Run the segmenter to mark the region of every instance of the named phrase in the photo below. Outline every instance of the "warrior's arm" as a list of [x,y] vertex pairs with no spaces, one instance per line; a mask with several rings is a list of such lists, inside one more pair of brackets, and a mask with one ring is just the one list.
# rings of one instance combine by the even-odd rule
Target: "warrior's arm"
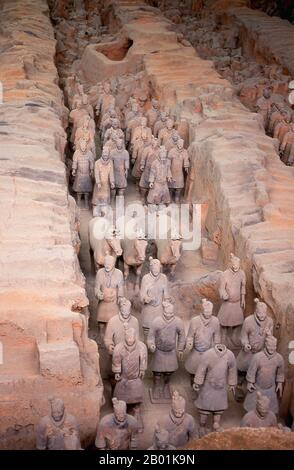
[[78,153],[79,152],[75,151],[73,156],[72,171],[72,172],[76,172],[78,164]]
[[251,361],[246,375],[246,379],[248,383],[254,384],[256,380],[256,377],[259,366],[255,356],[254,354]]
[[105,346],[109,353],[112,352],[114,346],[113,335],[113,330],[111,326],[110,322],[108,322],[106,328],[104,338],[104,342]]
[[46,450],[47,448],[47,427],[45,421],[44,423],[44,419],[41,419],[41,420],[37,426],[36,427],[36,446],[38,450]]
[[248,326],[246,321],[245,320],[242,326],[240,337],[241,343],[243,347],[249,344],[250,344],[249,339],[249,331]]
[[155,348],[155,328],[153,324],[152,323],[148,333],[147,342],[148,349],[153,350],[151,349]]
[[188,349],[192,349],[194,341],[194,338],[196,331],[195,327],[194,322],[192,319],[189,326],[187,337],[186,340],[186,348]]
[[180,352],[184,351],[186,342],[184,326],[183,322],[180,320],[178,323],[178,339],[177,348],[179,352]]
[[185,151],[184,154],[184,162],[183,160],[184,168],[186,169],[190,167],[190,163],[189,156],[187,151]]
[[228,295],[226,291],[226,278],[223,272],[220,277],[219,296],[220,294],[221,299],[224,299],[228,297]]
[[115,182],[114,177],[114,170],[113,163],[111,160],[110,165],[109,180],[111,186],[114,186]]
[[221,337],[220,324],[218,320],[217,322],[213,338],[214,338],[214,344],[218,344],[221,343]]
[[285,369],[284,365],[284,361],[282,357],[281,356],[276,372],[276,383],[283,383],[285,380],[285,373],[284,369]]
[[146,346],[143,342],[142,345],[140,353],[140,372],[145,372],[147,368],[147,362],[148,354]]
[[95,284],[95,296],[100,300],[104,299],[103,298],[103,291],[102,289],[103,285],[101,281],[101,274],[100,270],[99,270],[96,275]]
[[120,348],[119,345],[116,345],[113,352],[112,359],[112,372],[115,374],[121,374],[122,370],[122,360],[120,352]]
[[237,385],[237,369],[236,360],[232,352],[230,359],[228,363],[228,385],[234,387]]

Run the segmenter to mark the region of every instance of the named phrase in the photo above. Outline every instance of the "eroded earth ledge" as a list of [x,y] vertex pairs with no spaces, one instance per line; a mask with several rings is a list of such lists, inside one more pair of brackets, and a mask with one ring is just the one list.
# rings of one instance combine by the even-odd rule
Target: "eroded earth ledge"
[[67,110],[64,106],[56,69],[54,64],[55,48],[54,32],[50,22],[48,6],[46,0],[4,0],[0,7],[1,26],[0,45],[1,52],[0,79],[4,86],[3,93],[4,101],[0,108],[0,144],[1,148],[0,199],[1,268],[0,273],[0,337],[3,347],[3,362],[0,366],[0,400],[1,404],[0,427],[0,448],[35,448],[33,427],[48,411],[48,398],[53,395],[63,398],[66,405],[74,410],[81,426],[82,440],[86,441],[94,435],[102,400],[102,384],[98,365],[92,360],[97,348],[96,344],[88,339],[83,318],[79,311],[88,304],[82,275],[73,243],[75,237],[69,201],[63,155],[66,138],[64,129],[67,122]]

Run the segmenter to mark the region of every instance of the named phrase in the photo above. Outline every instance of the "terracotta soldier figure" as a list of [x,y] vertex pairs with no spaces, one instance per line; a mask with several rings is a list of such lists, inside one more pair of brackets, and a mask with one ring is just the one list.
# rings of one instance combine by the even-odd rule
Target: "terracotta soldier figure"
[[285,379],[284,372],[284,358],[276,351],[277,347],[277,341],[275,337],[271,335],[267,335],[265,341],[265,345],[263,350],[253,355],[252,359],[249,366],[246,377],[248,391],[244,403],[244,407],[246,411],[254,410],[256,405],[256,397],[257,391],[259,391],[270,399],[270,410],[277,414],[279,410],[278,397],[282,397],[283,385]]
[[169,432],[161,427],[158,423],[155,428],[152,446],[147,449],[148,450],[174,450],[177,448],[169,443]]
[[115,118],[113,120],[112,118],[112,123],[111,127],[106,130],[104,137],[104,144],[113,137],[116,137],[116,139],[119,139],[124,141],[124,133],[120,127],[119,128],[120,124],[119,119]]
[[161,146],[159,151],[159,155],[157,159],[153,161],[150,169],[149,182],[149,190],[148,194],[147,199],[148,204],[156,204],[154,205],[169,204],[170,202],[170,194],[168,186],[168,183],[171,182],[172,177],[170,167],[170,162],[167,158],[167,153],[165,147]]
[[[102,141],[104,141],[105,133],[111,126],[112,128],[113,119],[118,119],[118,114],[114,107],[112,106],[110,106],[107,110],[105,114],[102,116],[100,125],[101,137]],[[120,120],[119,123],[119,127],[121,127],[120,124]]]
[[192,439],[198,437],[195,419],[189,414],[185,412],[186,404],[185,400],[176,390],[173,392],[171,408],[169,413],[166,417],[161,420],[161,426],[168,431],[169,435],[169,443],[176,447],[181,447],[185,445]]
[[139,180],[141,176],[142,171],[141,168],[141,163],[143,156],[144,151],[149,148],[149,146],[151,142],[151,138],[149,138],[149,134],[148,134],[147,130],[151,130],[147,128],[143,130],[142,129],[142,133],[141,138],[136,139],[134,145],[132,152],[132,163],[134,163],[133,169],[132,172],[132,176],[137,180]]
[[268,87],[266,87],[263,92],[263,96],[258,99],[256,105],[256,110],[262,117],[265,130],[268,130],[270,112],[271,110],[272,101],[271,96],[271,89]]
[[95,445],[99,450],[137,450],[138,441],[138,424],[136,419],[127,413],[126,408],[126,403],[123,401],[117,400],[117,398],[112,398],[113,408],[113,413],[104,416],[99,422],[96,436]]
[[112,355],[115,346],[120,343],[124,341],[125,335],[125,330],[132,328],[136,333],[139,339],[139,323],[136,317],[131,314],[131,302],[124,297],[120,297],[118,300],[119,311],[118,314],[112,317],[107,324],[106,330],[105,332],[104,343],[110,355]]
[[[91,151],[95,160],[96,156],[95,135],[95,125],[94,121],[89,117],[91,116],[84,116],[79,122],[78,127],[75,134],[74,147],[75,149],[78,148],[79,142],[81,140],[85,140],[87,144],[87,150]],[[93,128],[94,125],[94,130]]]
[[119,311],[118,304],[119,298],[124,296],[124,281],[122,272],[119,269],[115,268],[115,264],[116,260],[113,256],[107,255],[105,257],[105,266],[97,271],[95,283],[95,295],[98,300],[97,315],[98,328],[101,338],[103,334],[105,325],[113,316],[117,315]]
[[[148,335],[147,344],[150,351],[154,354],[151,366],[153,374],[154,382],[151,397],[151,401],[165,401],[171,399],[170,386],[169,386],[171,374],[178,369],[177,350],[180,358],[182,358],[185,345],[185,334],[183,321],[174,315],[174,306],[169,299],[168,301],[163,301],[163,311],[162,315],[157,317],[152,321]],[[164,386],[161,385],[161,378],[163,375]]]
[[130,412],[136,419],[138,423],[138,431],[142,433],[144,428],[140,410],[140,406],[144,399],[144,387],[143,380],[147,366],[147,349],[144,343],[139,340],[135,329],[130,328],[125,331],[125,336],[124,341],[116,345],[113,351],[112,364],[112,370],[115,375],[116,384],[113,395],[119,399],[125,401],[130,408]]
[[234,395],[237,382],[237,374],[236,361],[233,353],[223,344],[216,344],[214,347],[204,352],[195,374],[193,387],[195,391],[199,392],[195,403],[200,415],[200,436],[204,435],[209,431],[206,427],[207,420],[209,415],[213,414],[213,431],[220,431],[220,420],[224,410],[228,409],[228,397],[227,384]]
[[215,345],[220,343],[220,329],[219,320],[213,314],[213,304],[205,299],[202,299],[202,307],[200,315],[194,317],[190,322],[186,343],[186,349],[192,350],[187,358],[185,365],[185,369],[190,373],[192,382],[193,383],[195,373],[203,357],[203,353]]
[[180,136],[177,130],[176,129],[172,129],[171,137],[164,143],[166,144],[164,144],[167,151],[169,153],[171,149],[177,148],[177,145],[180,138]]
[[169,118],[166,122],[166,127],[161,128],[158,134],[158,140],[160,145],[165,145],[165,144],[172,136],[174,126],[174,122],[173,120]]
[[85,140],[81,140],[79,143],[79,148],[75,152],[73,156],[72,170],[72,174],[74,177],[73,189],[77,194],[77,201],[79,208],[81,205],[81,201],[82,195],[84,195],[85,203],[85,207],[88,208],[89,200],[89,194],[92,193],[93,188],[94,164],[94,158],[92,153],[87,148],[87,144]]
[[50,414],[42,418],[36,427],[36,446],[38,450],[81,450],[79,427],[75,417],[65,411],[65,407],[63,401],[60,399],[55,398],[50,400],[51,404],[51,410]]
[[103,85],[103,91],[101,95],[99,96],[98,101],[96,107],[96,112],[97,116],[103,116],[108,108],[111,106],[115,107],[115,99],[111,92],[111,87],[109,82],[105,81]]
[[151,103],[152,105],[152,107],[148,110],[146,111],[145,115],[147,119],[147,124],[149,128],[153,131],[153,128],[155,123],[158,119],[159,115],[159,103],[156,99],[152,99]]
[[139,126],[140,126],[142,116],[137,103],[133,103],[132,108],[132,113],[128,115],[128,119],[126,119],[126,144],[130,143],[133,130],[134,129]]
[[158,139],[152,136],[151,144],[147,146],[147,147],[143,149],[142,154],[140,165],[141,175],[139,183],[139,187],[141,195],[145,201],[147,195],[149,190],[149,179],[151,166],[154,160],[158,158],[159,154],[159,150]]
[[77,128],[78,128],[82,118],[83,118],[90,115],[87,109],[83,106],[83,102],[80,100],[78,100],[77,105],[77,107],[70,112],[69,116],[69,120],[72,124],[72,130],[70,140],[70,141],[73,145],[75,141],[75,136]]
[[140,119],[140,124],[132,129],[131,142],[132,145],[134,145],[136,140],[142,140],[142,137],[143,133],[147,134],[147,140],[151,140],[152,134],[151,128],[147,127],[147,118],[143,116]]
[[176,147],[169,151],[168,156],[169,161],[170,159],[170,164],[172,179],[168,184],[169,188],[175,192],[175,203],[180,203],[180,197],[182,190],[184,187],[184,170],[187,174],[190,166],[188,153],[186,149],[184,149],[184,141],[181,139],[179,139]]
[[241,422],[241,427],[250,427],[254,428],[265,427],[278,427],[277,419],[274,413],[270,409],[270,399],[266,396],[263,395],[259,392],[257,392],[256,397],[256,405],[255,409],[250,411],[246,413]]
[[241,342],[242,348],[237,357],[237,363],[238,371],[246,373],[250,364],[253,355],[263,350],[266,336],[273,333],[273,321],[267,314],[267,305],[255,298],[256,307],[253,314],[245,318],[241,331]]
[[150,272],[142,277],[140,293],[141,302],[143,303],[142,314],[142,327],[146,336],[152,322],[155,317],[161,316],[163,310],[162,307],[162,301],[169,299],[168,282],[166,275],[161,272],[161,264],[159,260],[150,258]]
[[70,101],[70,105],[71,109],[75,109],[77,107],[78,101],[82,101],[82,97],[84,96],[84,91],[83,86],[81,83],[77,83],[76,88],[75,86],[76,92]]
[[158,119],[155,123],[154,125],[153,132],[154,136],[157,138],[159,133],[161,129],[166,127],[167,119],[168,119],[167,114],[165,111],[161,111]]
[[290,156],[294,141],[294,123],[291,123],[288,132],[285,134],[280,146],[280,153],[282,156],[282,160],[284,163],[288,163],[289,157]]
[[92,201],[92,206],[108,206],[110,203],[110,189],[114,189],[115,185],[113,163],[110,157],[109,150],[103,148],[102,154],[100,159],[95,162],[94,172],[95,176],[95,183]]
[[230,341],[235,345],[239,345],[239,330],[244,320],[243,309],[245,309],[246,279],[244,271],[240,269],[240,259],[231,253],[230,260],[230,267],[221,274],[219,291],[220,297],[223,301],[218,314],[219,321],[222,328],[223,342],[228,345]]
[[123,196],[126,188],[127,188],[127,179],[130,162],[129,161],[129,155],[128,151],[124,148],[124,141],[120,139],[116,139],[116,149],[111,152],[110,156],[113,163],[114,173],[115,190],[119,196]]

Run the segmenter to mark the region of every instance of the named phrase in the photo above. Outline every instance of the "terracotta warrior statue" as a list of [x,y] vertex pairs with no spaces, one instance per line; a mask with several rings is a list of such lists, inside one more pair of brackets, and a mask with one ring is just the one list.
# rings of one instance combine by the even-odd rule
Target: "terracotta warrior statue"
[[268,87],[266,87],[263,92],[263,96],[258,99],[256,105],[256,111],[261,115],[263,119],[264,129],[266,130],[268,129],[270,113],[272,104],[271,93],[271,89]]
[[233,346],[239,346],[239,341],[240,327],[243,323],[244,319],[243,311],[245,308],[246,280],[245,273],[240,267],[240,259],[231,253],[230,260],[230,265],[228,269],[221,274],[219,292],[222,304],[218,313],[218,317],[221,326],[222,340],[227,345],[232,342]]
[[177,130],[176,129],[172,129],[171,137],[164,143],[166,144],[164,144],[167,151],[169,153],[171,149],[177,148],[177,145],[180,138],[180,136]]
[[108,108],[111,106],[115,107],[115,99],[111,92],[111,86],[109,82],[105,81],[103,85],[103,90],[101,94],[98,99],[98,101],[96,107],[96,112],[97,116],[103,116]]
[[141,175],[139,183],[139,187],[140,193],[145,203],[149,188],[149,179],[151,166],[154,161],[158,158],[159,154],[159,150],[158,139],[152,136],[151,144],[142,151],[140,166]]
[[267,396],[263,395],[259,392],[257,392],[256,397],[256,405],[255,409],[250,411],[246,413],[241,422],[241,427],[250,427],[254,428],[265,427],[278,427],[277,419],[274,413],[270,409],[270,400]]
[[251,361],[254,354],[263,350],[266,336],[273,333],[273,321],[267,314],[267,305],[255,298],[256,307],[253,314],[245,318],[241,331],[241,342],[242,348],[237,357],[237,366],[239,374],[239,388],[241,388]]
[[190,164],[189,159],[188,151],[184,147],[184,142],[181,138],[177,142],[177,146],[171,150],[168,154],[168,159],[170,160],[170,164],[172,179],[168,185],[171,190],[174,191],[175,199],[175,203],[179,203],[182,190],[184,187],[184,172],[188,173]]
[[132,163],[134,164],[132,172],[132,176],[137,180],[140,180],[141,174],[142,172],[141,167],[141,163],[144,153],[146,153],[147,152],[149,148],[151,143],[151,139],[149,137],[147,131],[147,127],[146,129],[142,131],[142,135],[140,139],[138,139],[135,141],[132,153]]
[[219,320],[213,314],[213,304],[205,299],[202,299],[202,307],[200,315],[195,316],[190,322],[186,343],[186,349],[191,351],[186,360],[185,365],[185,369],[190,373],[192,383],[193,385],[194,376],[203,356],[204,352],[211,348],[216,344],[220,344],[220,329]]
[[165,144],[172,136],[173,131],[174,127],[174,122],[173,120],[169,118],[166,123],[166,127],[164,127],[159,131],[158,136],[159,144],[164,146]]
[[154,125],[157,120],[158,120],[159,114],[159,103],[156,99],[152,99],[151,103],[152,107],[148,110],[146,111],[145,115],[147,119],[147,124],[149,128],[153,131]]
[[254,410],[256,406],[256,396],[258,391],[259,391],[270,399],[270,407],[271,411],[277,414],[279,410],[278,396],[281,398],[283,390],[283,384],[285,379],[284,372],[284,358],[276,351],[277,347],[277,339],[271,335],[267,335],[265,339],[265,345],[263,350],[253,355],[252,359],[249,366],[246,377],[248,391],[244,403],[244,407],[246,411]]
[[120,343],[124,341],[125,337],[125,330],[132,328],[136,333],[139,339],[139,323],[136,317],[131,314],[131,302],[123,296],[118,299],[118,304],[119,310],[118,314],[112,317],[107,324],[106,330],[105,332],[104,343],[110,355],[112,355],[115,346]]
[[115,118],[113,120],[112,118],[112,123],[111,127],[108,128],[105,133],[104,138],[103,144],[105,145],[107,141],[114,137],[117,139],[123,140],[124,143],[124,133],[120,127],[120,123],[119,119]]
[[74,178],[73,189],[77,194],[77,203],[80,208],[81,204],[81,200],[83,195],[85,200],[85,207],[88,208],[89,204],[89,194],[91,194],[93,189],[94,163],[94,158],[92,153],[87,148],[87,143],[84,139],[79,142],[79,148],[75,152],[73,156],[72,170],[72,174]]
[[202,436],[210,432],[206,427],[208,416],[213,414],[213,431],[221,431],[220,420],[223,413],[228,407],[228,397],[227,384],[234,395],[237,382],[237,374],[236,361],[233,353],[223,344],[216,344],[214,347],[204,352],[195,375],[193,389],[199,393],[195,403],[200,415],[200,435]]
[[92,201],[93,206],[107,207],[110,203],[110,190],[115,188],[114,172],[113,163],[110,157],[110,153],[108,149],[103,149],[102,154],[100,159],[95,162],[94,172],[95,178],[95,183]]
[[148,194],[147,199],[148,204],[162,205],[170,203],[170,194],[168,186],[168,183],[172,181],[172,176],[170,168],[170,162],[167,158],[167,153],[165,147],[161,146],[159,151],[159,155],[157,159],[153,161],[150,169],[149,182],[149,190]]
[[96,155],[95,138],[95,124],[93,119],[88,115],[86,116],[85,116],[79,121],[77,131],[76,129],[74,144],[75,148],[78,148],[78,144],[81,139],[85,140],[87,143],[87,149],[91,151],[95,159]]
[[181,447],[187,444],[189,440],[198,437],[195,419],[189,414],[185,412],[186,404],[185,400],[176,390],[173,392],[171,408],[169,413],[161,422],[161,426],[168,431],[169,435],[169,443],[176,447]]
[[[180,359],[182,359],[185,346],[185,334],[183,321],[174,315],[174,304],[169,300],[163,302],[163,311],[162,315],[157,317],[152,321],[148,335],[147,344],[150,351],[154,353],[151,368],[153,375],[153,388],[151,394],[151,401],[164,402],[171,399],[170,386],[170,375],[178,369],[177,351]],[[164,383],[162,387],[161,380],[163,376]]]
[[142,312],[142,325],[145,335],[147,335],[151,324],[154,318],[161,316],[163,310],[162,307],[162,301],[169,299],[168,282],[166,275],[161,273],[161,264],[159,260],[150,258],[150,272],[143,276],[141,284],[140,295],[141,301],[143,305]]
[[126,403],[116,398],[112,398],[113,408],[113,413],[104,416],[99,422],[96,436],[95,445],[99,450],[137,450],[138,430],[138,424],[136,419],[127,413]]
[[82,450],[80,440],[79,427],[75,417],[65,411],[65,407],[63,401],[60,399],[55,398],[50,400],[51,404],[51,409],[50,414],[42,418],[36,427],[36,446],[38,450]]
[[118,303],[120,297],[124,297],[124,281],[122,272],[118,269],[115,266],[116,259],[112,256],[106,254],[104,267],[97,271],[95,283],[95,295],[98,300],[97,313],[98,330],[102,339],[105,326],[109,320],[119,312]]
[[110,156],[113,163],[114,172],[115,190],[119,196],[123,196],[126,188],[127,188],[127,180],[128,172],[130,164],[129,154],[127,150],[125,149],[124,145],[124,141],[120,139],[116,139],[116,149],[111,152]]
[[113,351],[112,362],[112,370],[115,375],[115,379],[117,382],[114,391],[113,396],[121,400],[125,401],[130,409],[130,413],[135,417],[138,423],[138,431],[143,432],[144,427],[140,410],[140,406],[144,399],[144,387],[143,380],[147,366],[147,349],[144,343],[139,340],[135,329],[130,328],[125,331],[125,336],[124,341],[116,345]]
[[169,443],[169,432],[161,427],[158,423],[155,428],[152,446],[147,449],[148,450],[174,450],[177,448],[170,444]]
[[157,120],[154,125],[153,132],[154,136],[157,138],[160,131],[162,129],[166,127],[166,125],[168,117],[166,112],[165,111],[161,111]]

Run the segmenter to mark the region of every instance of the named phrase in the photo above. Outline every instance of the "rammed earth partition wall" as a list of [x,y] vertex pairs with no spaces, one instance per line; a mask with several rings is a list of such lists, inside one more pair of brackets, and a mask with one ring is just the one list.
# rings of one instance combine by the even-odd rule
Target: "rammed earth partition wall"
[[3,100],[0,107],[0,337],[3,353],[0,363],[0,448],[35,448],[34,424],[48,412],[48,398],[55,396],[63,398],[68,411],[76,416],[81,426],[81,435],[84,445],[94,438],[99,415],[103,392],[99,369],[95,363],[97,356],[97,345],[85,336],[85,325],[77,308],[87,304],[84,282],[75,250],[72,244],[71,220],[65,168],[63,155],[66,138],[67,110],[64,106],[62,93],[58,86],[58,75],[54,64],[55,46],[54,32],[50,22],[47,2],[43,0],[2,0],[0,7],[0,77],[3,87]]
[[277,142],[265,134],[258,115],[249,111],[241,104],[229,82],[221,78],[215,70],[211,61],[202,60],[191,46],[179,42],[170,22],[161,16],[158,11],[140,2],[108,2],[107,15],[114,31],[132,39],[132,58],[136,57],[138,65],[146,70],[154,93],[164,105],[169,107],[183,129],[187,128],[192,160],[192,170],[185,195],[190,202],[204,202],[209,204],[206,226],[211,236],[217,230],[221,237],[221,253],[224,268],[228,261],[230,252],[234,251],[240,257],[247,276],[248,288],[246,314],[252,313],[254,295],[259,295],[268,305],[275,322],[275,334],[278,338],[279,349],[286,360],[288,379],[284,401],[285,409],[289,410],[289,400],[292,399],[292,414],[294,414],[291,386],[294,368],[288,363],[289,341],[294,340],[294,169],[283,164],[277,153]]

